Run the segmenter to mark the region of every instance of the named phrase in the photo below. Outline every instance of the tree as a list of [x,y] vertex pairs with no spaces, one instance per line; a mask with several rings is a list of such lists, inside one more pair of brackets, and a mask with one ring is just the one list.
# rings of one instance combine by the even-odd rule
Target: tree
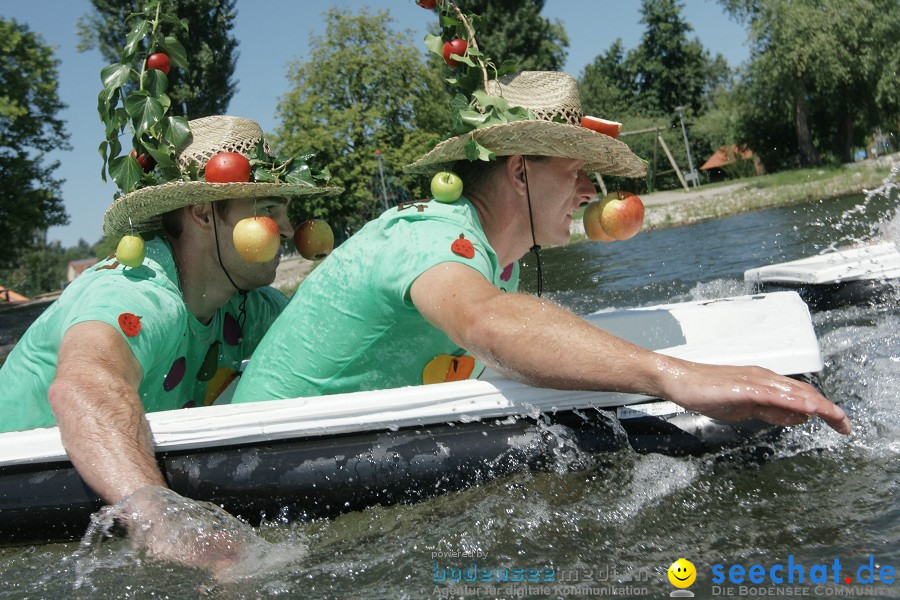
[[498,65],[504,61],[513,60],[520,71],[533,70],[561,70],[565,62],[569,42],[562,23],[558,20],[552,21],[540,16],[546,0],[523,0],[516,2],[498,2],[494,0],[460,0],[456,3],[464,13],[473,13],[479,16],[475,24],[475,33],[479,48]]
[[371,184],[379,171],[375,151],[380,149],[385,164],[418,198],[423,196],[417,177],[401,174],[402,166],[412,162],[428,149],[429,143],[448,122],[445,93],[437,76],[424,65],[420,43],[412,41],[409,34],[391,30],[391,19],[387,11],[373,13],[364,8],[358,15],[333,6],[325,15],[326,34],[312,37],[310,60],[289,66],[290,89],[280,100],[278,112],[281,123],[276,132],[275,141],[281,151],[290,154],[315,152],[319,160],[331,169],[333,184],[343,186],[346,190],[340,197],[311,200],[288,205],[294,219],[317,217],[327,219],[337,231],[348,233],[362,225],[378,201]]
[[[225,114],[236,89],[233,74],[238,54],[236,49],[239,44],[232,34],[236,13],[234,9],[236,0],[162,0],[161,11],[188,21],[190,35],[178,35],[185,49],[188,63],[188,70],[172,69],[168,76],[172,115],[193,119],[218,114]],[[109,63],[117,62],[129,28],[124,20],[142,6],[142,0],[91,0],[93,12],[80,18],[78,24],[80,41],[79,50],[83,51],[97,46]]]
[[17,22],[0,18],[0,127],[0,219],[0,268],[13,267],[29,249],[39,246],[47,227],[68,224],[68,218],[60,195],[62,181],[52,177],[59,165],[58,161],[45,165],[45,153],[56,150],[69,150],[68,135],[57,113],[66,106],[59,100],[57,70],[59,63],[50,47],[37,35]]
[[621,38],[617,39],[604,54],[598,55],[591,64],[587,65],[579,80],[579,87],[583,110],[587,114],[622,122],[623,115],[636,114],[634,76],[625,63],[625,53]]
[[721,78],[722,72],[712,72],[711,67],[715,64],[721,69],[722,61],[714,64],[698,39],[689,40],[687,36],[694,29],[681,16],[682,5],[676,0],[642,0],[641,21],[646,27],[640,44],[627,58],[628,70],[635,75],[636,102],[649,113],[670,116],[674,114],[676,106],[685,106],[687,114],[696,114],[702,109],[705,94],[710,88],[710,81]]
[[[862,143],[865,134],[880,125],[895,126],[900,115],[900,86],[898,82],[896,42],[900,37],[900,6],[893,0],[719,0],[733,16],[749,23],[752,51],[746,87],[751,109],[744,117],[744,129],[751,144],[771,154],[767,162],[780,166],[821,164],[823,155],[833,156],[835,160],[850,161],[853,146]],[[786,149],[773,145],[763,146],[769,127],[787,128],[794,133]],[[752,117],[762,117],[769,123],[764,129]]]

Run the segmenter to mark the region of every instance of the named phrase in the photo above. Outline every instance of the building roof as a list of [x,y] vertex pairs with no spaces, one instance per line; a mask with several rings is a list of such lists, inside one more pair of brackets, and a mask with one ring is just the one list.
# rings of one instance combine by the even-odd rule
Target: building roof
[[749,148],[739,148],[737,145],[721,146],[700,168],[702,170],[707,170],[721,167],[735,162],[739,160],[752,158],[753,154]]

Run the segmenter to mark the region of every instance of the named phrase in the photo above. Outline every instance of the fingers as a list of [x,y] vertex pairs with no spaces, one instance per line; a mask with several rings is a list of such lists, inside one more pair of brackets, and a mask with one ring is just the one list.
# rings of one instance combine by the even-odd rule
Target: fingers
[[792,426],[805,423],[810,416],[817,416],[823,419],[827,425],[839,433],[846,435],[851,432],[851,426],[845,411],[828,400],[812,386],[807,383],[781,377],[782,381],[771,384],[774,389],[770,402],[763,402],[758,406],[757,417],[768,422],[779,425]]

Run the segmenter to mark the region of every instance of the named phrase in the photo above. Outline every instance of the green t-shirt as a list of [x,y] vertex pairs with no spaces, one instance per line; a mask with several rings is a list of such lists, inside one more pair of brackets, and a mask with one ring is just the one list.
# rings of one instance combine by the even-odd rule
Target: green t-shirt
[[171,249],[166,241],[155,239],[146,243],[146,258],[139,268],[125,268],[110,257],[86,271],[69,285],[61,296],[34,322],[14,348],[0,370],[0,433],[55,425],[47,397],[49,387],[55,377],[59,346],[66,331],[73,325],[88,321],[108,323],[121,334],[143,369],[143,377],[138,391],[146,411],[151,412],[212,403],[234,376],[242,360],[250,355],[266,331],[287,303],[285,296],[274,288],[262,288],[251,291],[246,298],[246,319],[242,329],[239,323],[241,296],[237,294],[217,312],[209,324],[203,325],[187,309],[180,291]]
[[405,203],[389,210],[368,224],[338,248],[303,282],[293,299],[263,339],[239,382],[233,403],[391,388],[422,384],[424,367],[438,355],[462,356],[466,353],[443,332],[427,322],[411,303],[410,287],[421,274],[440,263],[458,262],[475,269],[498,288],[512,292],[518,287],[518,264],[500,265],[486,238],[475,208],[464,198],[452,204],[429,202]]

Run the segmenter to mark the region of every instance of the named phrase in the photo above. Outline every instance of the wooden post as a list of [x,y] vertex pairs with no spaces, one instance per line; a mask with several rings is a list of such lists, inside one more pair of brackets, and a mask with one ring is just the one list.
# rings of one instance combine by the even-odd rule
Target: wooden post
[[657,139],[664,151],[677,176],[685,191],[689,191],[687,184],[682,174],[663,139],[660,133],[657,134]]
[[[651,192],[655,191],[656,183],[657,172],[658,158],[658,153],[659,145],[657,141],[658,140],[654,140],[653,153],[653,170],[651,180]],[[660,130],[658,127],[655,131],[655,135],[658,137],[660,134]]]

